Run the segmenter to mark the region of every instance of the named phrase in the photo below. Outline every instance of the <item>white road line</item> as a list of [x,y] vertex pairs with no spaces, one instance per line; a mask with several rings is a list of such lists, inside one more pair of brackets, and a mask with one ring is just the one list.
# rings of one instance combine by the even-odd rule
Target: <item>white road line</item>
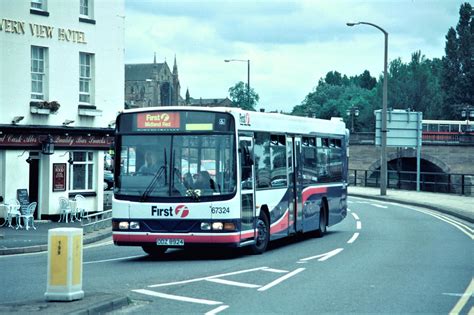
[[166,299],[175,300],[185,302],[186,302],[209,305],[218,305],[224,303],[222,302],[203,299],[199,299],[181,296],[166,294],[154,291],[143,289],[138,289],[136,290],[131,290],[134,292],[143,294],[151,296],[158,297]]
[[356,220],[360,220],[360,219],[356,213],[352,212],[351,214]]
[[436,213],[429,210],[423,210],[407,206],[401,205],[402,206],[409,209],[426,214],[432,216],[449,224],[455,227],[472,239],[474,239],[474,230],[472,229],[468,226],[456,220],[451,219],[451,218],[439,213]]
[[299,260],[303,262],[304,262],[315,259],[318,259],[318,261],[324,261],[336,255],[342,251],[344,249],[342,248],[338,248],[336,249],[326,253],[301,259]]
[[264,271],[278,273],[288,273],[288,271],[287,270],[283,270],[271,268],[265,268],[261,270]]
[[360,230],[361,228],[361,221],[356,221],[356,229]]
[[305,270],[305,268],[299,268],[281,277],[262,287],[257,290],[259,291],[265,291],[278,284],[295,275]]
[[[465,292],[461,298],[458,301],[449,314],[459,314],[460,310],[461,312],[462,310],[468,301],[471,296],[473,295],[474,291],[474,279],[471,279],[471,281]],[[468,313],[471,314],[471,312]]]
[[204,314],[207,315],[213,315],[218,313],[228,308],[230,306],[226,305],[224,305],[217,307],[217,308],[206,313]]
[[206,281],[213,282],[215,283],[228,285],[240,287],[251,288],[258,288],[262,286],[260,285],[251,284],[239,282],[228,280],[218,278],[214,278],[212,279],[206,279]]
[[381,205],[373,203],[370,203],[370,205],[380,208],[388,209],[387,208],[389,207]]
[[216,278],[239,274],[256,271],[268,268],[269,267],[261,267],[257,268],[249,269],[223,274],[199,278],[187,280],[175,282],[166,283],[150,285],[148,287],[152,288],[157,287],[169,286],[173,285],[177,285],[195,282]]
[[83,262],[84,265],[89,264],[101,263],[115,261],[127,260],[130,259],[142,257],[147,257],[148,255],[144,254],[146,255],[141,255],[131,256],[116,258],[101,260],[95,261]]
[[349,244],[351,244],[358,238],[359,234],[360,233],[354,233],[350,240],[346,242]]
[[98,247],[109,245],[112,245],[113,243],[113,241],[112,240],[108,240],[110,241],[106,241],[101,243],[96,244],[92,244],[84,246],[82,247],[85,249],[93,248]]

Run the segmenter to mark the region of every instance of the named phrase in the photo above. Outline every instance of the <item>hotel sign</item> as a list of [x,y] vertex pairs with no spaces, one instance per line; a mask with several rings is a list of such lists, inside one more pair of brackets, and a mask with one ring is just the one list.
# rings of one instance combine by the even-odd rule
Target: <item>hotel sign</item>
[[87,44],[84,32],[65,28],[54,27],[52,26],[40,24],[30,23],[2,18],[0,22],[0,32],[2,32],[20,35],[24,35],[28,34],[34,37],[51,39],[56,38],[60,41],[71,42],[83,44]]

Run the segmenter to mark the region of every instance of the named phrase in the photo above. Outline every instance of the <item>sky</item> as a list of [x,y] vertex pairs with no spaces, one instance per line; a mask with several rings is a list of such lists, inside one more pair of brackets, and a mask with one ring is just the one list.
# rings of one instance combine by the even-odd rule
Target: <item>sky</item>
[[[378,25],[388,32],[388,61],[399,58],[408,63],[412,53],[419,50],[427,59],[440,58],[444,55],[445,37],[450,27],[455,27],[459,18],[459,8],[464,1],[446,0],[240,0],[125,0],[125,63],[152,63],[156,52],[157,62],[167,62],[171,69],[176,55],[182,98],[188,89],[192,98],[223,98],[229,96],[228,90],[239,81],[247,82],[247,60],[250,60],[250,86],[261,96],[256,109],[291,111],[294,106],[299,105],[329,71],[337,71],[348,76],[359,75],[366,69],[376,78],[383,74],[384,48],[384,37],[381,31],[369,25],[346,26],[346,22],[364,21]],[[226,63],[224,59],[236,59],[245,60]]]

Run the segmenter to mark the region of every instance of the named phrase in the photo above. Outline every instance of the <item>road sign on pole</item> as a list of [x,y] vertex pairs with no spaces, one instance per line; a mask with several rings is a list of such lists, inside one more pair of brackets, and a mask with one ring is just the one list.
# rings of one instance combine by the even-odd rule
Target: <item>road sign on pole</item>
[[[417,151],[417,172],[416,176],[417,180],[417,191],[420,191],[420,166],[422,137],[422,112],[414,112],[406,110],[391,110],[387,112],[387,147],[416,147]],[[382,111],[379,110],[374,111],[376,122],[375,142],[376,146],[381,146],[381,131]]]

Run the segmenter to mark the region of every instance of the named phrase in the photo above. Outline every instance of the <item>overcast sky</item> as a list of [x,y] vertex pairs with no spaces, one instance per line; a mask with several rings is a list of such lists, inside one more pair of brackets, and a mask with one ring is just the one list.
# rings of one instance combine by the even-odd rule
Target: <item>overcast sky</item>
[[228,89],[239,81],[247,82],[247,64],[243,62],[224,63],[224,59],[250,59],[250,85],[260,96],[259,109],[289,111],[304,100],[305,96],[314,89],[319,79],[334,70],[349,76],[360,74],[366,69],[376,78],[383,73],[383,54],[384,42],[383,33],[373,27],[365,25],[346,27],[346,21],[364,21],[379,25],[389,33],[388,61],[400,57],[405,62],[409,61],[412,53],[418,50],[429,59],[442,57],[444,53],[445,36],[450,26],[455,27],[458,21],[460,5],[466,1],[448,0],[297,0],[291,1],[267,0],[125,0],[126,9],[125,30],[125,63],[152,63],[155,51],[158,62],[167,62],[171,69],[176,54],[181,86],[181,94],[183,98],[188,87],[192,98],[222,98],[228,96]]

